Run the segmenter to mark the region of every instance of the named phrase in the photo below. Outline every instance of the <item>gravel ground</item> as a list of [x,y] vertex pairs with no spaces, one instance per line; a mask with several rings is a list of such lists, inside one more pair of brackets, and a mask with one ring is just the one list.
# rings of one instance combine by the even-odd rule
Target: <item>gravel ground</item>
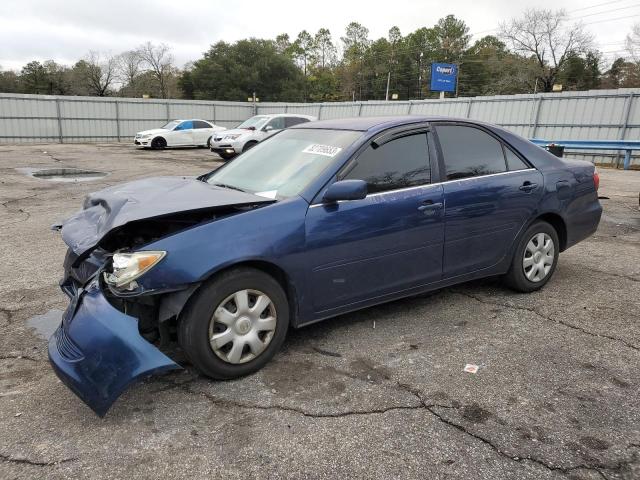
[[[57,287],[65,246],[49,226],[77,211],[85,194],[111,184],[146,176],[201,173],[220,165],[207,150],[139,151],[129,145],[0,145],[0,241],[0,478],[317,478],[622,479],[640,478],[640,214],[638,207],[640,172],[601,170],[602,222],[595,236],[563,253],[554,277],[543,291],[528,295],[512,293],[493,280],[469,283],[332,319],[290,334],[282,352],[261,372],[237,381],[214,382],[198,376],[192,367],[136,385],[122,396],[103,420],[96,416],[57,380],[46,359],[46,333],[58,320],[67,300]],[[62,183],[28,177],[21,168],[75,167],[105,171],[110,175],[93,181]],[[476,375],[462,371],[468,362],[480,366]]]

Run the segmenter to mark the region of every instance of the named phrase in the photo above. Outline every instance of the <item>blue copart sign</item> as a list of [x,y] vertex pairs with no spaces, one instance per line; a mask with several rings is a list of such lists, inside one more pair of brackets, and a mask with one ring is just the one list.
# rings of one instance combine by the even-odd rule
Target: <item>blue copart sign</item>
[[435,91],[454,92],[456,88],[457,73],[458,75],[457,65],[453,64],[437,63],[432,63],[431,68],[431,77],[430,90]]

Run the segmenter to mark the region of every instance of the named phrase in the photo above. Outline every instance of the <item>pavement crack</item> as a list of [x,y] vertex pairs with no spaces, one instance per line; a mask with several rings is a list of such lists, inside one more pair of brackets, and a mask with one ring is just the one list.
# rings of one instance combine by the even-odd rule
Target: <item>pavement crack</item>
[[54,466],[60,464],[76,461],[78,457],[69,458],[65,458],[57,460],[48,461],[40,460],[33,460],[26,457],[21,457],[4,454],[0,452],[0,461],[11,463],[19,464],[23,464],[35,466],[42,467]]
[[328,413],[323,413],[309,412],[300,408],[277,405],[267,405],[253,404],[220,398],[206,392],[193,390],[188,385],[180,384],[175,387],[193,395],[199,395],[203,397],[211,403],[220,406],[241,408],[245,409],[266,411],[270,410],[277,411],[296,413],[305,417],[314,418],[340,418],[359,415],[369,415],[382,414],[393,411],[408,410],[420,410],[424,409],[423,404],[391,406],[387,407],[358,410],[350,410],[342,412]]
[[10,360],[14,359],[15,360],[19,360],[21,359],[30,361],[34,362],[38,362],[41,361],[33,357],[27,355],[17,354],[10,354],[8,355],[0,355],[0,360]]
[[592,332],[584,328],[566,321],[554,318],[543,314],[533,307],[520,306],[507,303],[493,301],[474,294],[458,290],[452,290],[450,292],[473,299],[481,303],[529,312],[534,314],[543,319],[581,332],[590,336],[602,338],[617,342],[636,351],[640,351],[640,347],[621,338],[605,334]]

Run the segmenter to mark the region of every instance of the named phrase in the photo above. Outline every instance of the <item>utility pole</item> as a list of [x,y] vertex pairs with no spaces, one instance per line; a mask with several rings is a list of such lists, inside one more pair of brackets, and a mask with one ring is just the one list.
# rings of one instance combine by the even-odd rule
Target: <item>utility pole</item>
[[419,99],[422,99],[422,91],[421,87],[422,79],[422,64],[423,52],[420,52],[419,58],[419,62],[418,83],[418,95]]
[[385,100],[388,101],[389,99],[389,95],[390,77],[390,70],[389,70],[387,78],[386,91]]

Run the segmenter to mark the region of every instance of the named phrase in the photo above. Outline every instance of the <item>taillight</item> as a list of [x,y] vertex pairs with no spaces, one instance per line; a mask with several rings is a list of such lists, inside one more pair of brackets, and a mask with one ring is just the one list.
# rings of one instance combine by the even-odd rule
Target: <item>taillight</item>
[[594,170],[593,176],[594,184],[596,191],[599,189],[599,185],[600,181],[599,174],[597,171],[598,170]]

